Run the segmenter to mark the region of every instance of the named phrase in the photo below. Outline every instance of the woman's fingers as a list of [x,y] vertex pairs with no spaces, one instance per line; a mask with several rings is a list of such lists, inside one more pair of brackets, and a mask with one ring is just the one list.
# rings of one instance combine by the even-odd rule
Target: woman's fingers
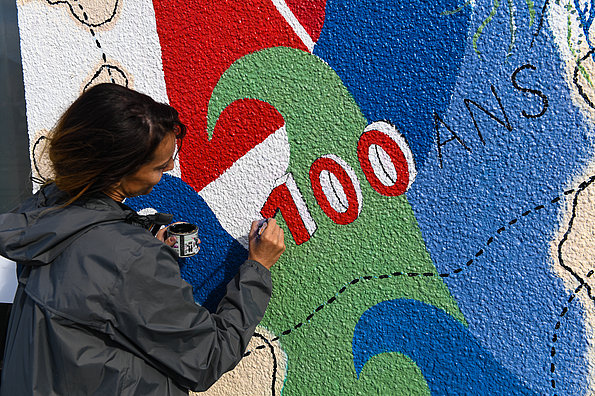
[[257,233],[259,228],[259,224],[262,222],[257,220],[252,222],[250,231],[249,238],[251,238],[255,237]]
[[163,242],[165,242],[165,233],[166,235],[167,228],[162,228],[156,233],[155,237]]
[[176,244],[176,238],[173,236],[166,238],[168,228],[173,225],[182,223],[184,222],[175,222],[163,228],[162,228],[156,233],[155,237],[169,246],[172,247]]
[[279,227],[275,219],[268,219],[265,224],[263,221],[252,223],[250,236],[249,259],[257,261],[267,268],[271,268],[279,258],[285,249],[283,230]]

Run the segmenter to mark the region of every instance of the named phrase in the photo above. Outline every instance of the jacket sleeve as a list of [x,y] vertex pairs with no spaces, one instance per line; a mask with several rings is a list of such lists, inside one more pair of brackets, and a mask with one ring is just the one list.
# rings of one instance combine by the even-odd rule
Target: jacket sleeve
[[234,368],[241,359],[258,323],[262,318],[270,298],[272,289],[270,271],[257,262],[248,260],[242,264],[237,275],[228,283],[226,293],[214,314],[194,302],[191,286],[181,279],[178,264],[169,248],[161,244],[155,253],[155,248],[144,249],[129,262],[111,291],[116,334],[120,343],[166,374],[181,386],[198,391],[206,390],[224,373]]

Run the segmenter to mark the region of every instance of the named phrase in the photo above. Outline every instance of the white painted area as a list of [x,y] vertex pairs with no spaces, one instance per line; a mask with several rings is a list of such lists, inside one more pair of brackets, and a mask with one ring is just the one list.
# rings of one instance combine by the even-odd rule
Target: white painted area
[[[325,196],[332,208],[339,213],[347,212],[349,205],[344,189],[344,188],[338,178],[330,172],[326,171],[322,171],[319,176],[322,189]],[[330,159],[335,162],[344,169],[351,181],[356,193],[358,209],[358,214],[361,213],[363,202],[363,197],[360,183],[355,172],[348,163],[341,158],[333,154],[329,154],[321,157]],[[329,174],[330,176],[324,177],[325,174]]]
[[387,152],[378,145],[373,144],[369,146],[368,154],[371,165],[377,178],[386,186],[392,186],[397,180],[397,173],[394,165]]
[[312,53],[315,44],[310,36],[291,10],[284,0],[271,0],[281,15],[287,22],[308,49]]
[[303,222],[306,229],[309,235],[312,236],[316,230],[317,226],[309,210],[293,176],[290,172],[276,181],[274,188],[285,183],[291,195],[291,198],[297,209],[300,217]]
[[[116,64],[123,68],[132,83],[132,88],[149,95],[159,102],[168,102],[161,58],[161,49],[156,28],[155,14],[151,0],[118,1],[121,8],[116,21],[106,26],[94,29],[95,36],[92,35],[90,29],[72,17],[68,6],[63,3],[51,5],[46,2],[18,2],[18,14],[27,112],[28,132],[31,139],[37,131],[51,129],[65,109],[80,95],[85,84],[104,62],[101,55],[106,54],[107,64]],[[179,172],[178,164],[172,173]],[[97,47],[96,40],[100,42],[101,48]]]
[[[369,125],[365,128],[364,132],[375,130],[383,133],[393,140],[398,146],[405,158],[407,163],[409,176],[409,182],[406,189],[409,189],[415,180],[417,173],[415,163],[412,152],[405,138],[397,129],[394,125],[384,121],[377,121]],[[386,176],[384,176],[382,169],[374,167],[374,162],[378,163],[371,154],[371,149],[368,154],[375,174],[384,185],[393,185],[394,181],[390,184],[385,184],[382,178],[383,176],[386,181]],[[380,165],[387,170],[391,168],[385,163]],[[394,170],[394,166],[389,156],[388,160],[393,168]],[[380,161],[384,162],[382,157]]]
[[339,213],[343,213],[347,211],[349,204],[343,187],[337,177],[331,172],[327,170],[323,170],[319,176],[321,186],[324,193],[332,208]]
[[238,160],[226,171],[221,176],[201,190],[199,194],[212,210],[224,229],[234,238],[246,247],[248,246],[248,234],[252,221],[262,218],[260,211],[276,184],[277,179],[285,175],[289,162],[290,151],[286,128],[282,127]]
[[152,215],[158,212],[157,211],[157,210],[151,207],[147,208],[144,208],[137,211],[138,214],[143,216]]
[[12,261],[0,256],[0,303],[12,303],[13,301],[17,286],[16,269],[16,264]]
[[21,43],[21,47],[29,136],[41,129],[51,129],[61,113],[79,95],[80,87],[87,75],[101,62],[101,52],[89,50],[95,45],[89,32],[76,24],[69,16],[67,6],[53,6],[39,2],[28,2],[18,5],[18,17]]

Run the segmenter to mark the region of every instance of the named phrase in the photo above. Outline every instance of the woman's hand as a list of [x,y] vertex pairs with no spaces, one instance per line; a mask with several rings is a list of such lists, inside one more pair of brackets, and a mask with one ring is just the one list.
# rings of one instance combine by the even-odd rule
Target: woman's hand
[[269,270],[277,261],[285,250],[284,237],[284,232],[277,224],[275,219],[268,219],[264,225],[259,221],[253,221],[249,236],[249,252],[248,259],[253,260],[258,262]]
[[172,236],[166,239],[166,235],[168,226],[161,229],[156,233],[155,237],[167,245],[171,247],[175,244],[176,240],[177,239],[173,236]]
[[[167,231],[168,228],[173,225],[181,223],[182,222],[178,222],[168,225],[168,226],[161,229],[156,233],[155,237],[167,245],[171,247],[175,246],[176,241],[176,237],[172,236],[166,239]],[[200,239],[199,238],[196,242],[200,244]],[[198,248],[200,251],[200,246]]]

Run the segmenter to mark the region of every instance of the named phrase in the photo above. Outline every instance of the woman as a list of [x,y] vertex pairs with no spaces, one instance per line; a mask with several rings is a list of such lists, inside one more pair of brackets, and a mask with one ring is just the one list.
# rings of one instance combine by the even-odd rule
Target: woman
[[17,262],[20,268],[19,283],[11,314],[0,392],[2,396],[42,394],[63,395],[183,395],[189,390],[204,390],[239,362],[256,326],[263,316],[271,294],[270,269],[284,251],[283,232],[273,219],[259,236],[257,221],[251,225],[248,258],[228,287],[214,315],[194,303],[190,286],[181,279],[176,255],[161,231],[156,238],[138,223],[139,216],[121,202],[126,198],[149,193],[165,172],[173,168],[176,141],[183,139],[185,128],[174,109],[167,105],[157,103],[147,96],[114,84],[100,84],[80,96],[62,116],[50,137],[49,155],[55,172],[53,181],[11,213],[0,215],[0,254]]

